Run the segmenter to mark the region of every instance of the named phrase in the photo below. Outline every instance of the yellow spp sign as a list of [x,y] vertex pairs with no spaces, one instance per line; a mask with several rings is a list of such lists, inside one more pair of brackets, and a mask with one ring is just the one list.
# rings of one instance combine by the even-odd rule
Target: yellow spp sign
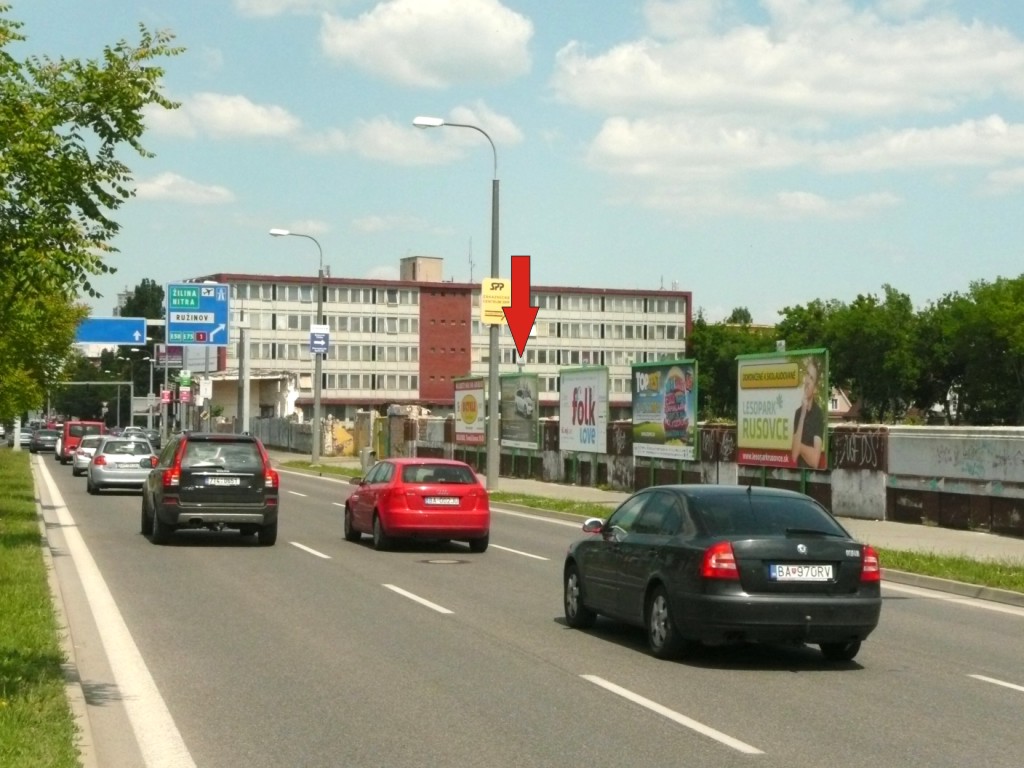
[[481,302],[481,312],[480,319],[482,323],[490,325],[500,324],[507,324],[503,308],[511,305],[512,294],[511,287],[511,280],[507,278],[488,278],[482,281]]

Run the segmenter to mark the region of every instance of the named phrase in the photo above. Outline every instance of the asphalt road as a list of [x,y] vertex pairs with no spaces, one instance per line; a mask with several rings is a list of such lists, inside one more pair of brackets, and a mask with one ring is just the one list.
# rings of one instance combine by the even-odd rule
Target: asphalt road
[[579,534],[574,523],[494,509],[490,550],[472,555],[464,545],[410,546],[384,553],[342,540],[340,506],[349,489],[343,481],[282,472],[282,522],[277,547],[262,548],[231,533],[190,532],[161,548],[139,535],[139,495],[118,492],[92,498],[67,467],[36,457],[41,498],[89,717],[90,758],[99,766],[265,767],[296,766],[683,766],[813,768],[826,765],[1019,767],[1024,748],[1023,609],[886,583],[881,625],[852,664],[828,664],[814,648],[706,649],[687,662],[661,662],[646,654],[643,632],[601,620],[591,632],[570,631],[562,621],[560,569],[566,545]]

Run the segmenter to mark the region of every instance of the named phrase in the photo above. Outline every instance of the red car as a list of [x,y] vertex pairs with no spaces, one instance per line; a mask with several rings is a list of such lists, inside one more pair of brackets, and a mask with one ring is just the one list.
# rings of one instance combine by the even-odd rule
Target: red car
[[488,492],[469,465],[455,460],[419,458],[394,458],[377,462],[364,477],[354,478],[350,481],[359,487],[347,498],[344,513],[344,536],[347,541],[358,542],[364,533],[372,534],[374,548],[380,550],[388,548],[394,539],[409,538],[466,540],[472,552],[482,553],[487,549],[489,541],[490,513]]

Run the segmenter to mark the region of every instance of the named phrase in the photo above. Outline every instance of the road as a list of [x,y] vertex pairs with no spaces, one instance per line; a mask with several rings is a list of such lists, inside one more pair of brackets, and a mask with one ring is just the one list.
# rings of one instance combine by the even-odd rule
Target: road
[[706,649],[687,662],[661,662],[646,654],[643,632],[603,621],[591,632],[570,631],[562,620],[560,562],[579,526],[540,516],[494,510],[490,550],[476,556],[463,545],[413,545],[382,553],[341,538],[341,505],[349,487],[342,481],[282,472],[282,523],[277,547],[262,548],[231,533],[190,532],[157,548],[139,533],[139,496],[123,492],[91,497],[67,467],[36,457],[47,527],[88,707],[96,765],[225,768],[299,766],[684,766],[812,768],[832,764],[1018,767],[1024,748],[1024,655],[1021,650],[1024,610],[886,583],[882,623],[852,664],[828,665],[813,648]]

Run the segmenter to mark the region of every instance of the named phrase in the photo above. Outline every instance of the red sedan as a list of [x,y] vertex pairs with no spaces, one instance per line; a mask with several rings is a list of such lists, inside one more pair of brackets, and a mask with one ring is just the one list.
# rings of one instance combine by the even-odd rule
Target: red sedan
[[387,549],[393,540],[399,538],[450,539],[467,540],[471,551],[481,553],[488,548],[490,520],[489,495],[471,467],[461,461],[421,458],[395,458],[378,461],[364,477],[353,478],[351,482],[359,487],[347,498],[344,513],[344,536],[347,541],[358,542],[364,533],[372,534],[375,550]]

